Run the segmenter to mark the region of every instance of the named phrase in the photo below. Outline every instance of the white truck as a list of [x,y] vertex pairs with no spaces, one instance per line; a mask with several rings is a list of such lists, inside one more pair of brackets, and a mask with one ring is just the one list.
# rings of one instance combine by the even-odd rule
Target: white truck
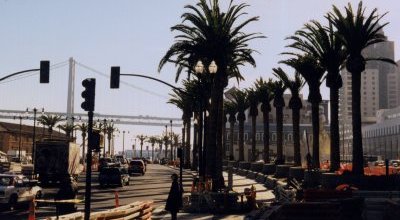
[[47,139],[49,140],[40,141],[36,142],[35,155],[35,162],[34,169],[35,173],[38,177],[39,182],[43,185],[46,185],[50,183],[55,183],[69,180],[72,178],[76,179],[79,173],[79,162],[80,158],[79,153],[80,153],[79,146],[75,143],[70,142],[65,140],[61,140]]

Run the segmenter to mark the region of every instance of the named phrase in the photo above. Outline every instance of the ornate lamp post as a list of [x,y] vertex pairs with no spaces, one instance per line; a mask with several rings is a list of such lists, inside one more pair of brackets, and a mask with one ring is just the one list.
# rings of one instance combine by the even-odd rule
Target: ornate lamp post
[[[199,163],[199,175],[203,177],[205,176],[206,158],[207,150],[205,144],[203,148],[204,139],[206,135],[205,133],[206,129],[204,129],[204,118],[208,115],[206,111],[204,111],[205,106],[203,106],[203,103],[207,103],[207,99],[210,98],[203,92],[203,94],[201,94],[202,99],[206,99],[200,101],[200,120],[202,121],[198,121],[199,127],[199,132],[203,135],[199,135],[198,147],[199,149],[198,155]],[[194,67],[195,73],[202,75],[206,73],[203,63],[200,59]],[[218,68],[215,62],[216,61],[212,61],[209,66],[208,68],[208,72],[211,76],[212,75],[216,74]],[[200,83],[205,83],[201,81],[202,77],[198,77],[200,78]]]

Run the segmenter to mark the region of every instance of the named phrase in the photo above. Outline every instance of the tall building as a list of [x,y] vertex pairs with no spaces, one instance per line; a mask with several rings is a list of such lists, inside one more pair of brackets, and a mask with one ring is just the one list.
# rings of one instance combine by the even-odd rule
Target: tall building
[[[365,70],[361,76],[361,116],[362,126],[365,126],[373,124],[377,122],[377,113],[379,109],[385,109],[394,108],[400,105],[400,70],[390,63],[379,61],[367,61]],[[352,145],[352,84],[351,74],[344,68],[341,72],[343,82],[343,86],[340,90],[339,95],[339,116],[340,124],[341,144],[349,149],[351,153]],[[363,51],[364,58],[389,58],[394,60],[394,41],[387,41],[380,43],[371,45]]]
[[[362,74],[361,79],[361,116],[363,125],[368,124],[375,123],[376,119],[375,114],[378,109],[386,109],[396,107],[400,96],[397,83],[399,76],[395,66],[386,62],[378,61],[367,61],[365,70]],[[351,105],[352,101],[351,78],[351,74],[345,68],[341,71],[343,82],[343,86],[340,92],[340,105],[339,110],[340,114],[340,118],[344,124],[351,124],[351,119],[352,109]],[[380,43],[371,45],[363,51],[364,58],[377,58],[382,57],[394,60],[394,41],[387,41]],[[391,101],[396,99],[396,102]],[[392,81],[396,78],[395,82]]]

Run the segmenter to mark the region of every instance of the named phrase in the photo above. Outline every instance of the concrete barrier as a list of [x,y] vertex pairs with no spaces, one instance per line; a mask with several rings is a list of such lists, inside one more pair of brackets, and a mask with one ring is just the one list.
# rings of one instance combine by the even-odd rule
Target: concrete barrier
[[250,162],[246,162],[243,161],[239,162],[239,168],[249,170],[251,165],[251,163]]
[[282,164],[284,165],[277,165],[276,168],[275,177],[278,178],[285,178],[289,177],[289,167],[290,169],[291,165]]
[[276,169],[276,165],[274,164],[268,163],[270,164],[264,164],[261,172],[265,175],[271,175],[275,173]]
[[251,171],[257,172],[261,172],[263,168],[264,163],[262,162],[254,162],[256,163],[251,163],[250,168]]
[[299,167],[290,167],[289,170],[289,179],[295,179],[299,181],[303,180],[304,178],[304,172],[305,168]]

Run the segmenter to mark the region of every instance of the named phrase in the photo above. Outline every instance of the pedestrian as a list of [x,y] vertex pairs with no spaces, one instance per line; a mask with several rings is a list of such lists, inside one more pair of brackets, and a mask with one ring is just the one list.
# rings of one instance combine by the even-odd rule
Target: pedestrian
[[171,176],[172,182],[169,194],[167,200],[165,210],[169,211],[171,214],[171,218],[172,220],[176,220],[177,218],[177,214],[182,205],[182,196],[181,187],[179,186],[178,179],[178,175],[176,174],[172,174]]
[[65,178],[67,179],[60,182],[60,188],[55,196],[56,200],[61,200],[57,203],[56,207],[58,215],[62,215],[71,213],[76,212],[77,209],[75,203],[72,201],[67,202],[62,200],[70,200],[76,199],[77,194],[78,192],[76,184],[69,178]]

